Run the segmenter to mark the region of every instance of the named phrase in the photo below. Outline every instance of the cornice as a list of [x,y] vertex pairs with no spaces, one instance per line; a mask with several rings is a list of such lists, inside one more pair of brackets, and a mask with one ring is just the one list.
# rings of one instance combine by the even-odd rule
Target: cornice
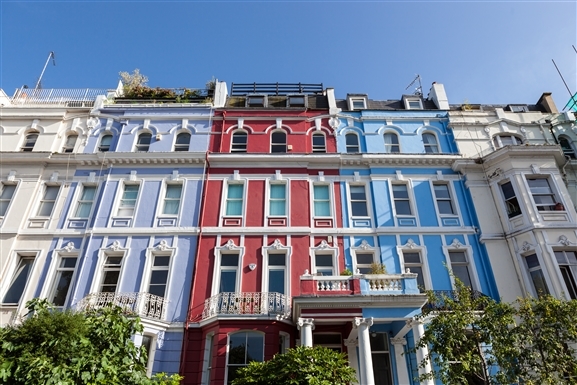
[[437,154],[433,155],[423,154],[341,154],[341,163],[343,166],[352,165],[396,165],[404,166],[425,165],[437,165],[451,167],[454,162],[463,158],[463,156],[459,154]]

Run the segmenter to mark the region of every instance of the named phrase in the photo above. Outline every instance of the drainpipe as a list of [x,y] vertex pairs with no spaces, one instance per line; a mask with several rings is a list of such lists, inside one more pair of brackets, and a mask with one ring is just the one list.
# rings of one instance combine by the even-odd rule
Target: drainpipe
[[223,143],[224,131],[226,116],[226,111],[223,111],[222,114],[222,124],[221,128],[219,149],[219,153],[222,153],[222,147]]

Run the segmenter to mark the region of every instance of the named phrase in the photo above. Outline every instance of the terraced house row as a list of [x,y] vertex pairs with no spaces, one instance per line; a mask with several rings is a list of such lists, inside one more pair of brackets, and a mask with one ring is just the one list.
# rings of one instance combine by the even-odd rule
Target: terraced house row
[[124,96],[122,84],[111,90],[18,89],[11,97],[0,91],[0,241],[0,325],[16,322],[29,298],[43,297],[66,309],[119,304],[141,315],[145,329],[133,339],[149,351],[148,372],[181,372],[185,384],[230,385],[237,370],[252,360],[267,360],[295,345],[324,346],[346,353],[361,385],[415,384],[425,349],[410,353],[426,327],[414,319],[426,304],[425,289],[451,292],[455,286],[449,270],[478,294],[508,301],[541,291],[565,298],[577,298],[577,174],[575,116],[571,111],[559,112],[550,94],[544,93],[534,105],[450,105],[443,84],[433,83],[428,95],[404,95],[394,100],[374,100],[365,94],[347,94],[343,100],[321,84],[230,84],[217,81],[211,89],[197,91],[192,99],[130,99]]

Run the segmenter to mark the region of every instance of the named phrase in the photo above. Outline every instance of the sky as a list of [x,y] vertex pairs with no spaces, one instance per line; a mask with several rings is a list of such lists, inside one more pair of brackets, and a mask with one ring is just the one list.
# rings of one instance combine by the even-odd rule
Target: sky
[[212,78],[231,83],[273,82],[290,83],[322,83],[324,87],[334,87],[337,98],[345,98],[347,93],[365,93],[375,100],[396,99],[415,91],[415,85],[406,89],[418,73],[426,96],[432,82],[443,83],[451,104],[476,103],[490,104],[535,103],[543,92],[551,92],[559,110],[563,108],[570,95],[552,61],[557,64],[571,92],[577,92],[577,13],[577,1],[466,1],[297,1],[185,1],[28,1],[0,0],[0,87],[10,96],[22,85],[34,87],[51,51],[55,52],[55,67],[51,61],[42,78],[42,88],[116,88],[120,71],[132,72],[136,67],[149,78],[148,86],[170,88],[201,88]]

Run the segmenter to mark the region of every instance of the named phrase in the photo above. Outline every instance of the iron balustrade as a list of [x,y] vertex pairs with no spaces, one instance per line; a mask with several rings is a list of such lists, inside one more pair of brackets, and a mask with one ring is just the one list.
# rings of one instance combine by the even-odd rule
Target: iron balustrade
[[103,89],[31,89],[22,87],[16,91],[11,100],[12,105],[28,105],[32,106],[45,105],[67,107],[93,107],[97,96],[101,95],[106,96],[109,90]]
[[101,292],[97,293],[90,293],[76,304],[76,310],[82,310],[96,309],[108,306],[118,306],[124,309],[126,313],[137,315],[141,317],[165,321],[166,319],[165,315],[168,302],[165,298],[148,293],[142,293],[138,292],[130,293],[116,293]]
[[323,83],[316,84],[302,83],[280,83],[231,83],[231,96],[242,96],[250,94],[282,95],[297,94],[319,94],[323,93]]
[[245,292],[241,293],[233,292],[222,292],[205,300],[202,316],[202,320],[219,315],[274,315],[280,317],[289,317],[291,312],[290,305],[290,299],[283,294],[274,292]]

